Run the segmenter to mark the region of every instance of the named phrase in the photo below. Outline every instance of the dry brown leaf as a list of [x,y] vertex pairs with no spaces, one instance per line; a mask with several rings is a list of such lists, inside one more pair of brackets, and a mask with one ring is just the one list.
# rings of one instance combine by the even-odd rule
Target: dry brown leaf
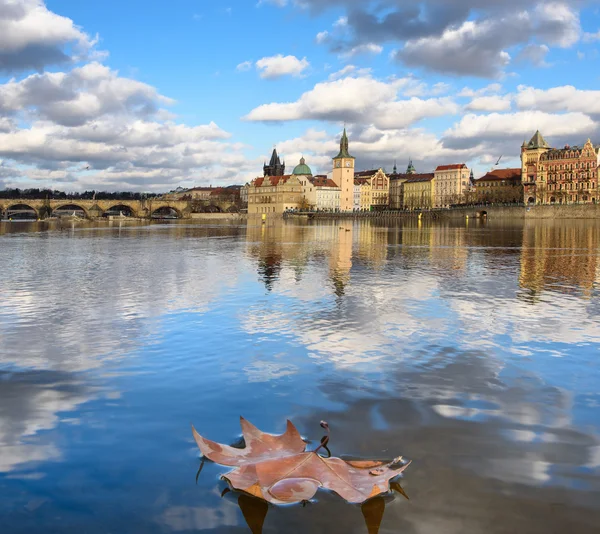
[[315,452],[306,452],[306,445],[294,425],[288,420],[286,433],[278,436],[263,433],[241,417],[241,424],[246,447],[239,449],[205,439],[192,427],[194,437],[203,455],[214,462],[236,468],[222,477],[235,489],[275,504],[291,504],[311,499],[320,487],[335,492],[350,503],[361,503],[390,491],[390,480],[399,475],[411,463],[399,458],[389,463],[377,461],[347,461],[337,458],[323,458]]

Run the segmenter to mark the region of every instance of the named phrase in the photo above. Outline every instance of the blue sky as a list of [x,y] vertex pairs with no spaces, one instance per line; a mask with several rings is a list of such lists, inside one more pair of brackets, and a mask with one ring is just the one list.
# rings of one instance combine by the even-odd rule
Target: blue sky
[[578,144],[590,137],[600,144],[600,52],[600,10],[594,3],[581,0],[536,1],[498,0],[236,0],[222,3],[196,0],[150,1],[0,0],[0,186],[150,190],[161,191],[184,185],[243,183],[260,173],[263,161],[276,144],[291,170],[303,153],[314,172],[328,172],[342,127],[346,122],[358,168],[404,166],[412,156],[418,171],[429,171],[439,164],[467,162],[478,176],[487,172],[501,154],[504,166],[518,165],[519,145],[539,128],[553,145]]

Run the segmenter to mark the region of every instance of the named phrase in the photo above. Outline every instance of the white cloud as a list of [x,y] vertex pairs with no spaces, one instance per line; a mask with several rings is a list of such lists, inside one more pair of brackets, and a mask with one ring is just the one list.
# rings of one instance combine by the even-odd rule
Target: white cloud
[[600,115],[600,90],[582,90],[570,85],[547,89],[536,89],[532,87],[524,86],[519,86],[517,94],[515,98],[517,106],[522,109],[536,109],[547,112],[560,111],[578,112],[597,115]]
[[348,121],[354,123],[373,124],[382,129],[393,129],[402,128],[427,117],[433,117],[457,113],[459,107],[449,98],[418,99],[414,97],[407,100],[397,100],[398,91],[413,80],[399,79],[386,83],[365,75],[365,77],[350,77],[319,83],[311,90],[305,93],[295,102],[265,104],[254,109],[246,116],[246,120],[274,122],[283,121],[306,120]]
[[160,95],[155,88],[135,80],[119,77],[118,73],[99,63],[91,63],[67,73],[60,72],[54,73],[34,74],[18,82],[12,81],[0,86],[0,113],[11,114],[20,111],[32,111],[40,118],[51,120],[59,124],[76,126],[108,114],[123,114],[139,116],[150,116],[157,112],[160,105],[171,105],[173,100]]
[[328,40],[329,36],[329,32],[327,31],[320,31],[316,36],[316,42],[319,44],[325,43]]
[[491,112],[507,111],[511,109],[511,99],[510,95],[503,96],[497,95],[492,95],[490,96],[482,96],[473,98],[469,104],[464,108],[470,111]]
[[336,80],[350,76],[361,77],[366,77],[371,75],[372,69],[368,68],[360,68],[354,65],[350,64],[337,71],[329,75],[329,80],[332,81]]
[[270,79],[277,78],[288,75],[297,77],[302,75],[305,70],[311,65],[306,58],[300,59],[292,55],[284,56],[280,54],[275,56],[265,57],[256,62],[256,66],[260,73],[261,78]]
[[376,55],[380,54],[383,50],[383,46],[373,43],[365,43],[353,47],[341,54],[340,56],[344,58],[351,58],[356,56],[365,54]]
[[598,32],[593,33],[585,32],[583,36],[583,40],[586,42],[594,42],[600,40],[600,30],[598,30]]
[[463,88],[457,95],[459,97],[469,97],[469,98],[488,95],[491,94],[495,94],[499,93],[502,89],[502,85],[498,83],[494,83],[486,86],[477,90],[472,89],[468,87]]
[[251,61],[246,61],[237,65],[236,70],[241,71],[248,71],[252,68],[253,64],[253,62]]
[[[554,2],[540,4],[530,11],[512,11],[500,16],[465,21],[459,26],[447,27],[441,35],[430,35],[406,41],[405,45],[395,53],[395,57],[409,65],[452,74],[498,77],[512,60],[510,50],[525,44],[525,48],[517,48],[517,53],[540,64],[549,50],[548,45],[566,48],[578,42],[581,32],[578,13],[563,3]],[[543,45],[527,44],[533,36],[542,41]]]
[[537,67],[546,67],[551,66],[546,61],[546,57],[550,51],[550,48],[546,45],[541,45],[532,43],[524,47],[519,53],[516,60],[528,62]]
[[449,146],[472,146],[483,143],[513,140],[525,139],[538,129],[548,136],[584,137],[596,130],[596,124],[587,115],[580,113],[551,114],[540,111],[518,111],[520,112],[502,114],[494,113],[483,115],[467,114],[457,123],[445,133],[445,143]]
[[[97,42],[77,27],[71,19],[56,14],[48,10],[43,0],[0,0],[0,71],[43,70],[46,66],[67,63],[87,55]],[[67,47],[74,44],[74,50],[70,52]]]

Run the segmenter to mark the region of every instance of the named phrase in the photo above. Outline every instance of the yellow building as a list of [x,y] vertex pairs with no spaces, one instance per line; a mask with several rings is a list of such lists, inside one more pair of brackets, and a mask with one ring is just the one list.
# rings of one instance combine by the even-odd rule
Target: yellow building
[[333,158],[333,168],[332,181],[340,187],[340,211],[353,211],[354,203],[354,180],[355,158],[349,154],[349,143],[345,127],[340,142],[340,150],[337,156]]
[[434,173],[429,174],[413,175],[404,182],[404,207],[410,209],[416,209],[431,208],[433,204],[434,192]]
[[396,164],[394,164],[393,173],[389,177],[390,182],[389,189],[389,205],[391,209],[398,210],[404,208],[404,183],[410,178],[417,175],[416,171],[411,158],[410,160],[405,174],[398,173]]
[[248,189],[248,214],[253,215],[270,214],[281,215],[288,210],[299,209],[303,202],[303,187],[297,176],[291,175],[283,176],[267,176],[255,179],[250,185]]
[[362,171],[354,173],[354,180],[361,184],[360,204],[360,208],[368,210],[380,210],[389,207],[390,183],[390,179],[381,168],[377,170]]

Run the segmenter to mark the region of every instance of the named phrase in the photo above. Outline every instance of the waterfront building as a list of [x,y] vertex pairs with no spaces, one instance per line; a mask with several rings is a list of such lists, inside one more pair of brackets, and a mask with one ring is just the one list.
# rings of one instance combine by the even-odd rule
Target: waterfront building
[[390,180],[384,171],[381,169],[355,172],[354,177],[355,182],[357,181],[361,184],[360,201],[361,209],[370,210],[380,210],[389,207],[389,196]]
[[248,202],[248,192],[250,185],[251,184],[247,183],[245,185],[241,187],[240,194],[240,200],[243,206],[247,206]]
[[304,157],[302,157],[299,164],[294,168],[293,175],[297,177],[303,188],[303,208],[324,211],[334,211],[339,209],[340,203],[340,189],[332,179],[324,175],[313,176],[311,168],[307,165]]
[[396,164],[394,164],[393,173],[389,175],[390,184],[389,195],[389,204],[390,208],[396,210],[404,208],[404,182],[417,174],[411,158],[409,161],[407,168],[406,173],[398,173]]
[[319,211],[337,211],[340,207],[340,202],[341,190],[334,181],[326,176],[315,176],[310,179],[314,192],[314,204],[311,204]]
[[297,176],[291,175],[286,175],[282,176],[267,176],[255,179],[251,184],[248,190],[248,215],[254,215],[269,214],[278,215],[282,215],[286,210],[301,209],[303,202],[303,187]]
[[337,156],[333,157],[333,171],[332,176],[333,182],[340,187],[340,211],[352,211],[354,206],[354,180],[355,158],[349,154],[349,143],[345,127],[340,142],[340,150]]
[[599,199],[598,192],[598,172],[600,160],[600,147],[595,147],[589,138],[583,146],[571,146],[567,145],[561,149],[551,148],[538,130],[529,143],[524,142],[521,149],[521,173],[523,185],[523,201],[529,204],[550,204],[597,203]]
[[357,211],[360,210],[361,206],[360,202],[361,200],[361,183],[360,181],[355,179],[354,182],[354,194],[353,211]]
[[426,174],[415,174],[406,179],[403,184],[404,189],[403,198],[403,204],[406,209],[416,209],[431,208],[433,204],[434,188],[434,173]]
[[434,199],[433,203],[434,207],[447,207],[451,205],[461,203],[464,199],[465,194],[468,190],[469,186],[469,179],[470,171],[465,163],[459,164],[442,165],[437,167],[434,173]]
[[521,168],[514,168],[512,169],[498,169],[491,171],[481,178],[476,180],[475,191],[475,200],[478,202],[501,203],[513,203],[522,202],[523,196],[523,188],[521,178]]

